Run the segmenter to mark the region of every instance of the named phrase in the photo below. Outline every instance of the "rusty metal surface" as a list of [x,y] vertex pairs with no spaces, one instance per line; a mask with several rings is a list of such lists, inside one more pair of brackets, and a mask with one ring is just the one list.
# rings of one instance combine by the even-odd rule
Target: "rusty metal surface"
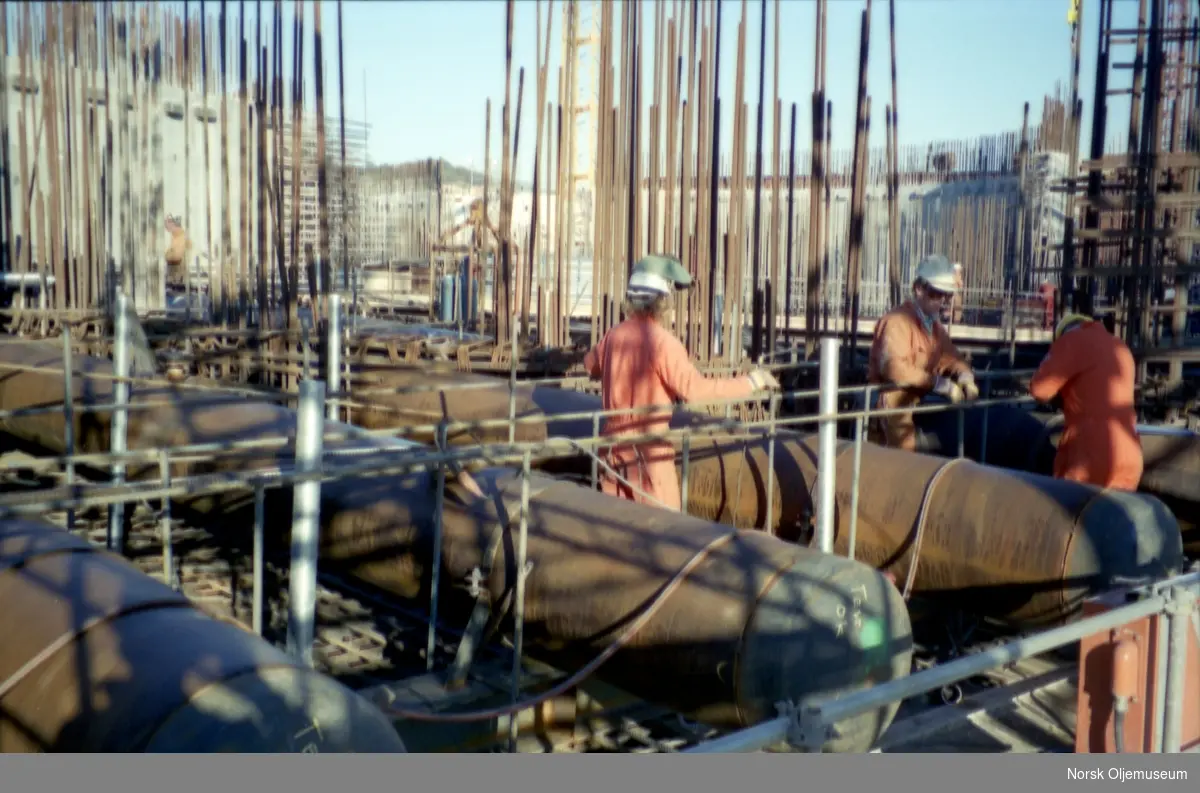
[[[36,342],[12,338],[0,338],[0,409],[7,410],[61,406],[64,400],[61,346],[55,342]],[[113,396],[112,377],[114,370],[110,360],[87,356],[76,356],[72,368],[76,374],[73,380],[73,403],[79,407],[74,414],[74,432],[78,448],[109,449],[109,414],[90,412],[85,406],[112,403]],[[0,428],[31,443],[60,453],[64,451],[64,416],[60,410],[15,418],[0,418]],[[129,448],[144,448],[159,445],[169,445],[179,439],[161,431],[161,425],[132,421],[132,415],[129,431]],[[131,401],[160,398],[167,390],[132,387],[130,393]]]
[[[135,384],[130,387],[130,405],[145,404],[146,409],[129,409],[126,447],[131,451],[204,443],[229,443],[259,434],[294,436],[294,414],[275,404],[251,401],[228,392]],[[55,343],[0,339],[0,411],[63,405],[62,357]],[[112,361],[88,356],[73,356],[72,368],[76,373],[72,379],[76,453],[107,453],[110,449],[111,411],[96,409],[113,403]],[[56,454],[65,454],[64,415],[57,410],[39,414],[0,418],[0,430],[19,441]],[[172,475],[236,471],[277,460],[279,452],[244,450],[198,461],[172,465]],[[129,464],[126,477],[131,480],[159,476],[157,462]],[[234,494],[224,498],[245,499]]]
[[[316,639],[313,649],[314,668],[337,679],[370,700],[394,701],[406,691],[413,707],[430,708],[429,694],[442,695],[435,710],[465,709],[506,704],[510,696],[511,653],[495,642],[481,648],[468,675],[468,688],[447,697],[434,676],[425,674],[426,628],[418,612],[385,593],[322,570],[318,570]],[[685,721],[666,709],[654,706],[591,680],[570,696],[559,697],[518,715],[518,752],[675,751],[715,734],[713,729]],[[173,530],[182,591],[201,609],[220,618],[234,618],[247,627],[251,624],[249,560],[228,561],[210,532],[183,524]],[[465,724],[395,723],[408,751],[482,751],[507,741],[504,719]],[[281,641],[286,630],[288,593],[286,559],[266,559],[267,638]],[[155,578],[162,575],[160,526],[147,509],[131,531],[131,552],[139,569]],[[449,661],[456,648],[460,626],[441,626],[435,651],[439,666]],[[530,692],[562,673],[525,660]],[[100,525],[82,529],[80,534],[102,544],[106,530],[103,520]]]
[[[1133,505],[1118,502],[1119,496],[1074,483],[963,462],[947,470],[931,492],[919,550],[913,551],[919,518],[929,485],[947,460],[864,444],[856,532],[856,558],[905,581],[916,558],[912,593],[1027,628],[1057,623],[1074,615],[1086,593],[1104,588],[1113,576],[1163,575],[1183,565],[1178,523],[1161,503],[1145,497]],[[732,443],[695,443],[689,474],[689,513],[715,520],[761,529],[766,519],[767,440]],[[790,541],[809,542],[817,471],[816,436],[781,436],[776,447],[772,531]],[[837,459],[836,552],[847,553],[853,480],[853,443],[840,442]]]
[[[369,429],[432,425],[441,421],[464,422],[508,417],[509,405],[508,383],[486,376],[401,368],[377,373],[355,387],[376,390],[468,382],[494,383],[494,387],[427,391],[398,394],[379,393],[353,394],[353,401],[364,406],[350,408],[351,422]],[[151,420],[145,411],[134,410],[129,414],[128,449],[139,449],[178,445],[197,432],[210,441],[238,439],[251,426],[263,432],[272,421],[277,432],[291,426],[277,407],[212,390],[133,384],[130,402],[172,402],[174,406],[155,409]],[[62,354],[58,343],[7,338],[0,341],[0,410],[61,405],[63,401]],[[88,406],[112,403],[114,366],[105,358],[74,356],[73,401],[78,406],[74,419],[77,449],[96,452],[109,449],[110,413],[88,411]],[[0,418],[0,428],[37,445],[64,453],[63,413],[57,411],[14,419]],[[507,427],[455,431],[446,438],[452,444],[507,442]],[[528,386],[517,390],[516,415],[520,418],[539,412]],[[518,424],[517,442],[545,440],[547,430],[543,424]],[[414,434],[413,440],[432,442],[433,438]],[[198,401],[225,403],[199,406]]]
[[1164,434],[1160,435],[1141,432],[1140,437],[1144,459],[1144,472],[1138,487],[1140,491],[1155,495],[1170,507],[1180,522],[1188,552],[1200,556],[1200,437],[1196,433]]
[[[776,700],[816,691],[847,690],[869,678],[879,680],[908,673],[908,616],[894,587],[869,567],[831,557],[755,532],[743,532],[701,564],[642,631],[597,674],[636,695],[718,726],[746,725],[771,714]],[[622,501],[539,474],[531,487],[528,558],[533,564],[526,595],[526,639],[534,655],[565,669],[577,668],[610,642],[686,561],[727,527]],[[322,486],[322,563],[405,599],[427,598],[434,504],[430,475],[335,480]],[[443,512],[443,581],[452,582],[457,594],[443,591],[444,613],[467,619],[462,591],[474,568],[487,569],[487,551],[499,526],[506,526],[487,584],[494,602],[503,602],[513,583],[518,482],[511,471],[488,469],[475,475],[486,492],[483,500],[460,501],[451,491]],[[844,624],[838,636],[837,613],[853,613],[857,596],[862,618],[883,621],[885,646],[867,653]],[[848,726],[839,751],[862,750],[891,717],[889,712],[868,715]],[[290,521],[286,491],[270,492],[267,535],[282,541]],[[243,525],[246,514],[216,509],[205,518],[213,525]]]
[[[1196,433],[1168,428],[1138,427],[1144,459],[1144,471],[1137,490],[1162,501],[1171,510],[1179,524],[1186,553],[1200,556],[1200,437]],[[988,410],[987,446],[983,449],[983,410],[977,409],[964,411],[963,430],[963,455],[979,462],[985,453],[987,464],[1046,475],[1052,475],[1055,450],[1063,428],[1061,414],[1000,406]],[[947,456],[958,455],[958,425],[954,415],[930,413],[916,417],[921,433],[917,443],[922,451]]]
[[[1122,504],[1113,524],[1103,531],[1094,517],[1082,521],[1080,512],[1093,500],[1094,488],[992,467],[961,465],[948,472],[930,496],[929,513],[913,584],[913,593],[970,607],[978,613],[1022,625],[1053,623],[1073,615],[1082,594],[1102,585],[1105,576],[1163,572],[1181,564],[1177,522],[1157,500],[1140,500],[1136,517]],[[910,551],[927,485],[946,460],[928,455],[908,454],[867,444],[863,454],[855,555],[903,579],[913,556]],[[696,439],[691,452],[688,511],[696,517],[747,528],[763,528],[767,511],[767,441],[725,442]],[[140,421],[161,434],[170,424],[190,442],[227,442],[271,432],[291,433],[295,420],[290,410],[262,403],[192,407],[183,400],[155,415],[130,416],[131,440]],[[776,452],[771,530],[790,541],[807,542],[817,465],[814,442],[800,435],[783,433]],[[412,535],[411,516],[398,520],[388,496],[389,480],[375,478],[356,484],[376,500],[355,497],[350,503],[373,514],[370,521]],[[383,562],[366,562],[373,575],[400,575],[393,583],[399,593],[414,597],[425,552]],[[596,408],[598,399],[593,395],[537,387],[530,398],[546,415]],[[841,445],[838,460],[838,544],[843,553],[848,546],[848,514],[852,480],[849,444]],[[245,453],[194,466],[193,471],[245,470],[279,455]],[[195,499],[189,506],[202,511],[250,508],[247,494]],[[550,422],[548,434],[584,438],[592,433],[591,421]],[[548,472],[582,474],[589,466],[579,459],[545,466]],[[707,421],[706,417],[678,410],[673,425]],[[1109,557],[1108,550],[1119,547],[1139,549],[1126,557]],[[9,351],[25,345],[0,345],[0,361],[7,360]],[[1118,498],[1112,494],[1096,497],[1111,507]],[[0,389],[0,408],[7,407],[8,388]],[[346,534],[373,543],[361,529]],[[353,518],[333,516],[333,521],[361,522],[356,512]],[[432,497],[427,495],[423,510],[432,511]],[[337,493],[346,484],[333,484],[326,489]],[[508,408],[492,403],[502,418]],[[80,366],[100,366],[81,358]]]
[[[630,692],[717,725],[744,725],[774,714],[774,702],[820,691],[845,690],[865,682],[907,674],[911,642],[907,613],[895,587],[868,566],[832,557],[750,531],[712,552],[645,628],[600,671]],[[607,644],[692,555],[730,528],[619,500],[539,474],[531,495],[529,558],[534,564],[526,600],[527,642],[578,664]],[[402,598],[427,598],[435,503],[431,474],[349,478],[322,484],[322,561]],[[461,585],[474,567],[486,568],[483,557],[501,520],[494,510],[503,508],[507,542],[488,585],[497,599],[510,586],[515,508],[520,489],[509,471],[486,470],[475,475],[487,489],[486,498],[465,503],[449,498],[444,509],[443,578]],[[130,416],[131,438],[137,422],[170,424],[186,443],[207,443],[294,431],[294,413],[282,407],[239,400],[236,405],[196,406],[183,395],[171,406]],[[252,519],[252,499],[247,495],[190,499],[177,505],[181,515],[192,515],[236,540],[245,541]],[[267,490],[268,545],[287,542],[291,521],[290,488]],[[837,746],[864,751],[894,712],[887,710],[855,720]],[[874,651],[860,647],[858,633],[838,623],[838,615],[856,613],[864,620],[881,620],[885,643]],[[251,453],[191,466],[193,471],[250,470],[289,453]],[[447,594],[447,614],[462,603]],[[7,430],[20,432],[24,426],[16,421]]]
[[[1161,575],[1183,564],[1178,523],[1162,503],[1155,498],[1130,499],[1044,476],[964,463],[948,470],[932,492],[912,592],[967,607],[974,612],[1027,627],[1060,622],[1076,613],[1081,598],[1115,575]],[[947,459],[864,444],[855,556],[905,580],[913,555],[911,550],[926,489]],[[693,515],[742,527],[762,528],[767,516],[767,439],[732,442],[696,439],[692,443],[687,510]],[[781,432],[776,450],[771,531],[790,541],[808,542],[817,469],[816,437]],[[837,552],[848,550],[849,510],[853,481],[851,442],[840,442],[837,463]],[[580,410],[588,395],[540,397],[539,402],[549,413],[561,398],[573,410]],[[554,463],[553,470],[583,474],[585,462]],[[677,410],[674,425],[705,421],[705,417]],[[583,428],[563,423],[562,434]]]
[[[509,413],[509,389],[507,383],[495,377],[457,372],[443,372],[415,369],[396,368],[386,371],[373,372],[352,391],[354,401],[364,406],[350,408],[350,422],[369,429],[395,428],[435,424],[441,422],[467,422],[507,417]],[[446,439],[449,444],[471,444],[508,442],[508,431],[506,426],[449,432]],[[383,389],[396,389],[417,386],[438,386],[465,383],[492,383],[492,387],[397,393],[377,393]],[[517,442],[541,441],[546,437],[545,426],[538,424],[517,424]],[[527,387],[517,389],[515,416],[519,418],[538,413]],[[433,442],[432,433],[408,435],[411,439],[427,443]]]
[[[0,749],[5,752],[104,752],[191,751],[298,752],[310,744],[318,751],[404,751],[397,735],[380,713],[346,688],[301,666],[247,631],[202,614],[182,595],[141,573],[125,561],[41,521],[13,520],[0,522],[0,592],[5,604],[0,620]],[[325,728],[320,736],[307,735],[305,730],[318,715]],[[228,699],[240,696],[255,708],[230,707]],[[301,684],[315,694],[305,702],[294,696]],[[246,718],[252,712],[267,718]]]
[[[911,642],[907,613],[894,587],[869,567],[795,546],[757,532],[740,532],[727,544],[713,551],[638,634],[598,671],[599,676],[637,695],[717,726],[747,725],[772,714],[775,701],[821,691],[845,691],[865,682],[907,675]],[[622,501],[539,474],[531,481],[528,557],[532,564],[525,601],[526,641],[541,649],[537,656],[564,668],[577,668],[606,646],[692,556],[730,528]],[[344,480],[323,487],[324,559],[364,581],[406,598],[425,596],[433,511],[429,476],[377,482]],[[515,579],[516,518],[520,494],[519,477],[504,469],[489,469],[476,475],[486,498],[465,501],[453,493],[444,507],[444,579],[463,587],[474,569],[493,569],[485,582],[494,604],[504,602]],[[863,750],[892,717],[890,709],[848,724],[838,751]],[[885,643],[873,652],[861,646],[857,633],[837,617],[857,610],[861,619],[879,622]],[[445,593],[446,608],[463,614],[461,599]],[[495,560],[488,556],[494,533],[504,526]],[[275,525],[268,532],[281,535],[286,527]]]

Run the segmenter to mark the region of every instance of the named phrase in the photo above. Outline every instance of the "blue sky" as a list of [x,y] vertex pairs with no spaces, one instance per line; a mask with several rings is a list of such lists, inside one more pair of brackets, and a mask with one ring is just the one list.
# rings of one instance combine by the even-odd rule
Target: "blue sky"
[[[485,100],[492,99],[492,159],[500,159],[500,110],[504,95],[505,0],[343,0],[347,116],[371,123],[369,155],[377,163],[441,156],[457,164],[483,166]],[[896,0],[898,90],[901,145],[956,139],[1020,128],[1023,102],[1030,101],[1032,122],[1040,115],[1043,95],[1053,92],[1056,81],[1069,86],[1069,0]],[[806,149],[810,138],[809,107],[813,81],[815,1],[780,0],[780,97],[783,103],[782,138],[785,149],[791,102],[798,104],[797,149]],[[866,0],[829,0],[827,93],[833,104],[835,149],[852,146],[857,73],[859,20]],[[531,180],[536,116],[535,0],[516,0],[512,98],[515,106],[518,66],[527,69],[521,125],[519,179]],[[868,90],[872,97],[872,143],[882,145],[885,105],[891,100],[887,0],[873,2]],[[727,147],[731,134],[738,22],[742,0],[724,0],[721,61],[722,139]],[[1084,149],[1089,135],[1099,0],[1083,0],[1080,94],[1084,101]],[[747,10],[745,89],[752,146],[757,95],[761,0],[749,0]],[[322,0],[327,59],[327,113],[337,114],[337,2]],[[556,1],[548,98],[556,98],[563,3]],[[1115,26],[1131,27],[1136,23],[1137,0],[1116,0]],[[772,96],[774,0],[768,0],[767,102]],[[312,2],[306,2],[306,89],[312,94]],[[1127,124],[1128,98],[1110,97],[1110,129]],[[285,4],[285,65],[290,76],[292,1]],[[652,0],[645,2],[646,50],[652,46],[654,13]],[[644,53],[644,97],[651,97],[652,54]],[[770,149],[771,115],[765,115],[764,156]],[[239,2],[229,1],[230,29],[235,30]],[[205,11],[215,16],[220,3],[207,2]],[[1128,85],[1128,72],[1116,77],[1118,86]],[[261,7],[268,19],[274,4],[268,0]],[[249,20],[258,3],[246,2]],[[549,4],[542,1],[543,21]]]
[[[483,159],[485,101],[493,102],[493,158],[499,156],[499,111],[504,95],[504,0],[409,0],[405,2],[350,0],[343,3],[346,52],[347,115],[358,118],[366,117],[371,126],[370,154],[374,161],[393,161],[438,155],[460,164]],[[1028,100],[1036,120],[1044,94],[1053,92],[1056,80],[1069,85],[1070,28],[1067,23],[1068,0],[899,0],[895,3],[900,145],[980,135],[1020,127],[1023,103]],[[811,134],[807,111],[812,89],[816,3],[811,0],[780,0],[780,97],[784,105],[782,134],[786,142],[790,102],[797,102],[797,149],[804,149]],[[835,149],[852,146],[857,73],[859,20],[865,0],[829,0],[827,91],[833,105]],[[522,180],[531,177],[535,122],[535,2],[517,0],[514,29],[512,102],[516,101],[516,68],[526,67],[520,165]],[[887,1],[875,0],[872,10],[868,90],[872,97],[872,138],[882,143],[885,104],[891,99]],[[723,107],[722,138],[729,141],[736,61],[736,28],[742,2],[724,0],[721,65]],[[1084,0],[1080,91],[1084,101],[1084,130],[1089,129],[1099,0]],[[761,0],[747,2],[745,97],[750,104],[750,135],[754,134]],[[554,97],[563,5],[556,4],[548,97]],[[772,95],[774,0],[768,0],[767,101]],[[1116,26],[1132,26],[1136,19],[1137,0],[1117,0]],[[646,0],[646,36],[649,41],[654,17],[652,4]],[[646,54],[644,96],[650,97],[651,58]],[[1128,103],[1110,100],[1110,113],[1127,113]],[[764,134],[769,148],[772,121],[766,116]],[[323,13],[334,19],[335,5],[326,1]]]

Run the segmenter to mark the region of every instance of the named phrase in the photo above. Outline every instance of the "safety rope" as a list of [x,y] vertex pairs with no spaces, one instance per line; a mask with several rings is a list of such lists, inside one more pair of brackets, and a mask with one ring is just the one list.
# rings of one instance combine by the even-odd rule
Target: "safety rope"
[[943,476],[955,465],[964,462],[968,462],[967,458],[951,458],[940,465],[927,483],[918,515],[909,566],[902,594],[905,601],[909,600],[919,564],[929,507],[934,489]]
[[35,669],[55,654],[92,629],[100,625],[135,613],[162,608],[197,608],[191,601],[176,599],[153,598],[153,599],[93,616],[74,628],[61,634],[0,683],[0,700],[5,697]]
[[386,704],[379,704],[380,708],[390,717],[415,721],[461,723],[488,720],[512,715],[540,704],[564,693],[577,685],[589,676],[636,635],[662,607],[668,598],[683,582],[689,574],[705,560],[716,549],[737,536],[737,529],[732,530],[715,538],[694,554],[676,573],[655,598],[629,626],[595,658],[575,673],[545,692],[525,700],[502,707],[478,711],[453,713],[435,713],[402,709]]

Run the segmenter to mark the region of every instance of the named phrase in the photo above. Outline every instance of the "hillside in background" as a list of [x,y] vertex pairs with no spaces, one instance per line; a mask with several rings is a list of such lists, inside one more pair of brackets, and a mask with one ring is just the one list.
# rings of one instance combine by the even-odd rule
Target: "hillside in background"
[[[432,177],[435,163],[441,162],[444,185],[469,185],[473,182],[477,186],[483,184],[484,172],[451,163],[443,159],[426,159],[395,164],[383,164],[371,166],[369,170],[392,178],[425,180]],[[530,189],[531,180],[517,179],[518,189]],[[496,167],[491,175],[493,189],[499,179],[500,168]]]

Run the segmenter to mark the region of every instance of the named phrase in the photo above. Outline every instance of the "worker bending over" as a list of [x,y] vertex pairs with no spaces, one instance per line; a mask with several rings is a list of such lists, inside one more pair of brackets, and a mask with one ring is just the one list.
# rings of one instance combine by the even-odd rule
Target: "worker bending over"
[[1144,463],[1141,444],[1137,434],[1134,404],[1135,362],[1127,345],[1107,330],[1102,323],[1080,314],[1068,314],[1058,323],[1050,350],[1031,380],[1029,388],[1032,397],[1044,403],[1061,397],[1065,428],[1058,445],[1054,466],[1055,477],[1121,490],[1136,490],[1143,472]]
[[[952,265],[945,257],[936,255],[924,259],[918,266],[911,298],[885,315],[876,326],[868,361],[868,383],[875,385],[891,384],[900,387],[880,394],[877,407],[881,409],[895,409],[915,406],[929,393],[940,395],[954,403],[979,397],[971,368],[960,354],[939,318],[944,308],[957,292],[957,279]],[[908,450],[917,448],[916,428],[912,412],[904,412],[881,417],[872,421],[868,439],[876,443]]]
[[[694,367],[683,344],[664,326],[672,321],[674,290],[689,288],[692,278],[677,259],[664,256],[648,256],[635,264],[626,291],[625,321],[610,330],[584,358],[584,365],[591,378],[600,380],[604,411],[661,406],[650,414],[605,416],[603,432],[604,436],[631,436],[668,431],[673,403],[749,397],[756,391],[780,386],[771,372],[759,368],[749,375],[708,380]],[[606,463],[647,498],[605,472],[600,481],[604,493],[678,511],[681,507],[680,487],[676,471],[674,446],[666,439],[634,445],[615,445],[608,451]]]

